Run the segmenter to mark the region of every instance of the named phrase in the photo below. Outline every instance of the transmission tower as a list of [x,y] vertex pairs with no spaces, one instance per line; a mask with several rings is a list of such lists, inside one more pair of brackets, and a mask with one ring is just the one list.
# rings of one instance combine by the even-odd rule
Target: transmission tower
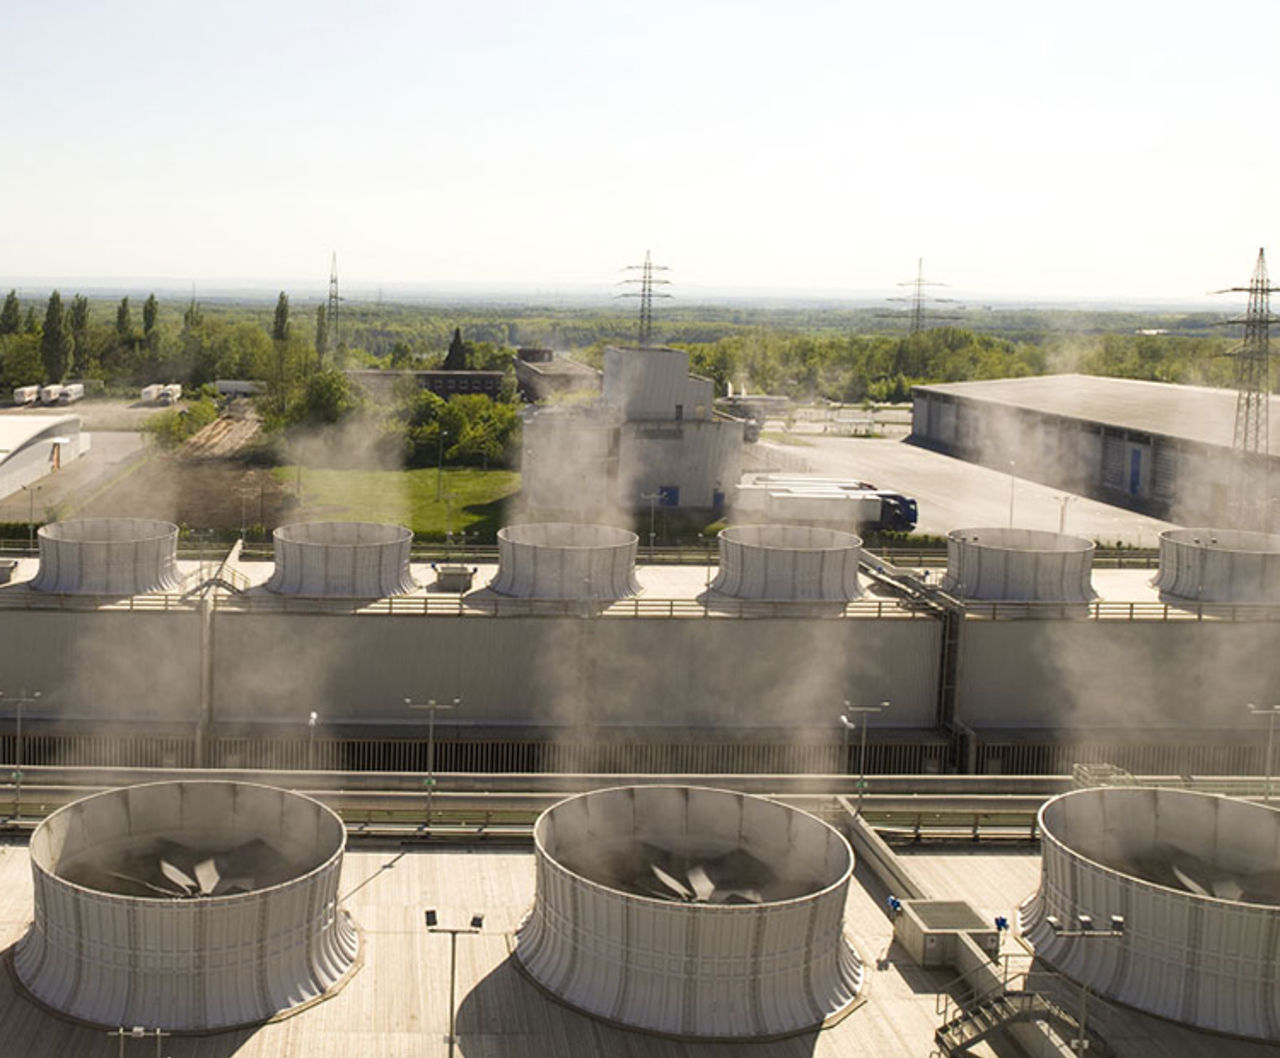
[[1277,318],[1270,313],[1269,295],[1280,289],[1270,286],[1264,248],[1260,248],[1249,286],[1227,288],[1216,293],[1248,293],[1246,315],[1227,321],[1245,326],[1242,343],[1227,354],[1236,360],[1237,401],[1233,440],[1236,456],[1230,501],[1236,525],[1253,526],[1269,532],[1270,484],[1269,412],[1271,383],[1270,376],[1269,327]]
[[335,251],[332,255],[327,304],[325,314],[325,353],[332,363],[338,350],[339,305],[340,300]]
[[1269,365],[1269,327],[1276,319],[1269,311],[1269,295],[1280,288],[1270,287],[1264,249],[1260,247],[1253,274],[1247,287],[1227,288],[1217,293],[1241,292],[1249,294],[1245,316],[1229,320],[1244,326],[1243,342],[1230,353],[1236,360],[1237,403],[1233,443],[1236,449],[1246,453],[1267,455],[1269,451],[1269,400],[1270,388]]
[[888,298],[889,301],[910,303],[911,307],[906,313],[886,313],[882,316],[889,318],[901,318],[905,314],[909,320],[909,333],[914,334],[925,329],[926,317],[934,319],[954,319],[959,317],[955,314],[939,314],[928,309],[928,304],[956,303],[956,299],[932,297],[926,293],[926,287],[943,286],[948,284],[923,279],[922,258],[918,258],[917,276],[914,280],[899,282],[898,286],[915,288],[910,296]]
[[653,272],[669,271],[669,267],[651,264],[650,253],[647,249],[643,265],[626,266],[624,270],[641,272],[640,277],[623,280],[624,284],[639,284],[639,290],[628,291],[618,296],[640,298],[640,306],[638,336],[638,344],[642,347],[650,346],[652,339],[652,303],[654,298],[672,298],[671,294],[653,291],[654,285],[668,285],[670,281],[663,279],[654,279]]

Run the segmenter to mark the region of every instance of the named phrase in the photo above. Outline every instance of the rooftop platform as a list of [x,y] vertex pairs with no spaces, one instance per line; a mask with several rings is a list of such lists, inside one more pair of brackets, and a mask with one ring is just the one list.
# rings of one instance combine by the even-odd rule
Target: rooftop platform
[[[534,863],[532,852],[488,849],[425,850],[362,847],[346,853],[341,900],[363,931],[364,965],[336,995],[281,1021],[251,1029],[198,1037],[165,1038],[162,1053],[177,1058],[349,1058],[353,1055],[440,1058],[447,1054],[449,939],[425,932],[422,910],[436,907],[443,925],[465,924],[476,911],[486,915],[482,934],[458,938],[457,1054],[466,1058],[528,1058],[557,1055],[670,1058],[922,1058],[933,1050],[936,996],[953,974],[919,969],[893,940],[883,886],[860,865],[849,893],[845,927],[867,965],[866,1000],[839,1023],[823,1031],[779,1041],[742,1044],[698,1044],[620,1030],[577,1013],[548,998],[523,976],[512,957],[515,930],[533,899]],[[1036,887],[1040,860],[1033,846],[988,849],[924,846],[898,854],[940,899],[967,899],[984,916],[1007,914]],[[33,1005],[5,974],[0,980],[0,1035],[27,1058],[116,1058],[118,1042],[99,1029],[73,1025]],[[1198,1033],[1132,1012],[1120,1011],[1116,1038],[1109,1040],[1122,1058],[1259,1058],[1276,1055],[1275,1047]],[[32,885],[26,846],[17,842],[0,848],[0,943],[8,952],[28,928],[32,906]],[[154,1042],[127,1041],[125,1055],[150,1058]]]

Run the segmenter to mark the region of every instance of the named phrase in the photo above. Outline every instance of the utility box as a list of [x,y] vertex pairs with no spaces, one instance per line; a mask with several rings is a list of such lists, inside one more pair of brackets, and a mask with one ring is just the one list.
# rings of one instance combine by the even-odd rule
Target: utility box
[[460,564],[432,564],[436,574],[436,583],[439,590],[443,592],[464,593],[471,590],[476,568]]
[[946,967],[956,965],[956,938],[961,934],[967,934],[994,960],[999,956],[999,934],[993,922],[986,922],[967,902],[934,900],[904,900],[894,924],[895,937],[917,964],[923,967]]

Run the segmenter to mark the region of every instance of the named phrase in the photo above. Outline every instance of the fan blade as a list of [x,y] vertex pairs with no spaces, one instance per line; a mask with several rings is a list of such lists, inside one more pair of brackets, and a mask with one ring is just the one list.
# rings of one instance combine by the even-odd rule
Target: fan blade
[[1224,878],[1213,881],[1212,886],[1213,895],[1218,898],[1233,901],[1239,901],[1243,896],[1245,891],[1243,886],[1234,878]]
[[153,891],[167,897],[187,895],[180,890],[168,889],[136,877],[118,872],[103,870],[110,877],[129,882]]
[[179,868],[166,860],[161,859],[160,864],[161,873],[170,881],[184,890],[185,895],[191,895],[197,887],[196,881]]
[[1180,869],[1177,865],[1171,864],[1171,870],[1180,883],[1189,891],[1201,895],[1210,896],[1209,891]]
[[703,866],[698,864],[690,868],[687,873],[689,883],[697,900],[703,902],[711,901],[716,888]]
[[255,887],[255,878],[240,876],[221,876],[213,890],[211,895],[222,895],[235,892],[252,892]]
[[220,878],[220,874],[216,866],[215,860],[211,857],[194,865],[194,872],[201,894],[210,895],[215,889]]
[[693,899],[693,893],[674,877],[655,864],[651,864],[651,869],[658,880],[683,899],[688,900]]

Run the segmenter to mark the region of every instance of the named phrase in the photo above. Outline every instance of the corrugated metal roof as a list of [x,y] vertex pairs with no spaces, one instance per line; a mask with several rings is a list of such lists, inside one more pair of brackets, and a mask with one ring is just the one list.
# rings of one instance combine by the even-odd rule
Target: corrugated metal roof
[[[918,386],[914,392],[947,394],[964,399],[994,403],[1046,414],[1069,417],[1212,445],[1232,447],[1237,397],[1234,390],[1126,379],[1068,374]],[[1280,431],[1272,431],[1270,452],[1280,455]],[[1271,416],[1280,421],[1280,400],[1271,396]]]

